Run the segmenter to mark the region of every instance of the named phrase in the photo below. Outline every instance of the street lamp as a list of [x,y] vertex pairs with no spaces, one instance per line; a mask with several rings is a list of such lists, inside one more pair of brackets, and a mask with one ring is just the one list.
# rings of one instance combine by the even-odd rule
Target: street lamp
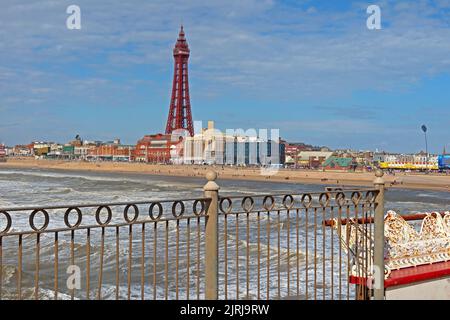
[[427,135],[427,129],[426,125],[422,125],[421,128],[424,133],[425,138],[426,152],[426,172],[428,172],[428,152]]

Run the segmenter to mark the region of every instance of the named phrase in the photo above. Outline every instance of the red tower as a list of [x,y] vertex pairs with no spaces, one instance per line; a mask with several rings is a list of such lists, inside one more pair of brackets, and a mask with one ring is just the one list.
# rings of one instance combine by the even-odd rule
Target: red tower
[[166,128],[166,134],[170,134],[177,129],[186,129],[192,137],[194,133],[193,127],[189,92],[188,73],[188,62],[190,51],[184,34],[183,25],[181,28],[173,53],[175,62],[174,69],[174,73],[172,93],[168,118]]

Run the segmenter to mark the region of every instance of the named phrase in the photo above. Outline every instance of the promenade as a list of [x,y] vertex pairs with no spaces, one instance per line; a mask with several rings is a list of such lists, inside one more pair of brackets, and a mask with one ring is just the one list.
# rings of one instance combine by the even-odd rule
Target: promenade
[[[49,169],[83,171],[116,172],[125,172],[172,176],[197,177],[202,178],[211,166],[188,165],[165,165],[141,163],[97,162],[48,160],[36,160],[32,158],[13,158],[4,163],[0,163],[0,168],[26,168]],[[261,170],[257,168],[234,167],[217,165],[213,167],[221,179],[264,181],[309,184],[359,186],[371,186],[373,179],[373,172],[368,172],[321,171],[298,169],[280,169],[276,174],[269,176],[261,174]],[[450,192],[450,175],[434,173],[426,175],[422,173],[398,173],[394,175],[385,174],[386,187],[409,189],[444,191]]]

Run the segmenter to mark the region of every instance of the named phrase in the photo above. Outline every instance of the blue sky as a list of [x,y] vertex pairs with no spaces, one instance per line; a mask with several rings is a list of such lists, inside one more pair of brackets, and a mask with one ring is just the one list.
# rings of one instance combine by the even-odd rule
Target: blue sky
[[[429,126],[429,147],[432,152],[440,152],[445,145],[450,151],[450,0],[337,1],[213,0],[168,1],[164,0],[95,1],[89,0],[3,0],[0,5],[0,140],[10,145],[37,140],[68,141],[78,134],[87,139],[110,140],[119,136],[125,143],[134,143],[145,134],[164,131],[168,109],[173,69],[172,49],[182,21],[191,48],[190,69],[190,92],[194,120],[215,120],[219,129],[279,128],[282,138],[336,148],[375,149],[404,152],[415,152],[425,148],[420,126],[424,123]],[[81,7],[82,30],[67,30],[66,25],[66,9],[71,3]],[[380,5],[382,15],[382,30],[366,29],[367,7],[371,4]]]

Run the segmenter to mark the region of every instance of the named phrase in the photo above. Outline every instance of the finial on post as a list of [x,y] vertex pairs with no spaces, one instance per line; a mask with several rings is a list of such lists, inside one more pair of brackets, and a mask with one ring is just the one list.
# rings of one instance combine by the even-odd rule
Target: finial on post
[[385,183],[384,178],[383,180],[384,173],[381,169],[377,169],[375,172],[376,179],[375,177],[374,184],[377,185],[384,185]]
[[208,181],[205,185],[203,189],[205,191],[218,191],[220,188],[215,181],[217,178],[217,174],[216,172],[212,170],[208,170],[205,176]]
[[217,173],[216,172],[212,170],[208,170],[208,172],[206,174],[206,179],[209,181],[215,181],[217,177]]

